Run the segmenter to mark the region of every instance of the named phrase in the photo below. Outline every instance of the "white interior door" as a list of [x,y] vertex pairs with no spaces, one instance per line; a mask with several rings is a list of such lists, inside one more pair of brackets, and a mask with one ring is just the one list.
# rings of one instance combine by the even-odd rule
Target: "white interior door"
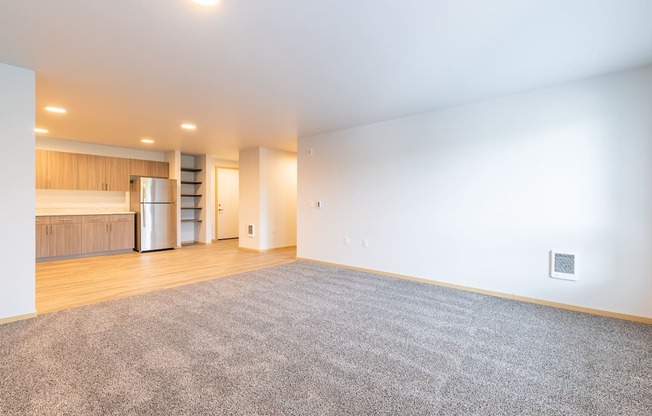
[[217,184],[217,205],[216,209],[217,215],[217,239],[238,238],[239,206],[239,171],[236,169],[222,168],[216,168]]

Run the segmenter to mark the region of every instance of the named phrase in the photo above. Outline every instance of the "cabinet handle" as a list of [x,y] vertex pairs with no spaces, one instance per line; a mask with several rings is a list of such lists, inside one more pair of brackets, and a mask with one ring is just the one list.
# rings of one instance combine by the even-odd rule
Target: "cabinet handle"
[[49,226],[46,226],[46,236],[49,235]]

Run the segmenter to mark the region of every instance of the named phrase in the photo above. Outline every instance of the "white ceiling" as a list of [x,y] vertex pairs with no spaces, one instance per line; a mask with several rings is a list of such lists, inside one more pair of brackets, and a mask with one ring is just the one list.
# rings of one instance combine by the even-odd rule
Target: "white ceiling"
[[[205,8],[187,0],[3,0],[0,4],[0,62],[36,70],[37,78],[37,125],[48,128],[52,137],[131,147],[213,154],[222,159],[238,159],[238,150],[259,145],[295,151],[297,137],[379,121],[501,95],[652,64],[652,0],[223,0],[217,8]],[[69,110],[65,116],[43,112],[44,105],[61,105]],[[186,120],[198,124],[196,132],[182,131],[178,126]],[[138,141],[143,137],[154,137],[156,144],[147,146]]]

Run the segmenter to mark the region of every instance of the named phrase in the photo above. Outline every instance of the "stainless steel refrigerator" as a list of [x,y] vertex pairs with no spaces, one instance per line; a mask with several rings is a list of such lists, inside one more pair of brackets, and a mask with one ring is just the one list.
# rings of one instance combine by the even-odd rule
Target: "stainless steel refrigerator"
[[177,246],[177,207],[176,203],[177,185],[176,180],[145,177],[132,177],[130,190],[131,208],[136,214],[135,228],[136,250],[140,252],[173,248]]

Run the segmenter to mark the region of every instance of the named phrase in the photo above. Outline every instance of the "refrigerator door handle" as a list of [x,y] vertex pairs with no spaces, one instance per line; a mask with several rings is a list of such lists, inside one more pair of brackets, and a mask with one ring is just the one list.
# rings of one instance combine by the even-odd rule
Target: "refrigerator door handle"
[[144,206],[141,203],[141,228],[146,228],[145,211],[146,211]]

